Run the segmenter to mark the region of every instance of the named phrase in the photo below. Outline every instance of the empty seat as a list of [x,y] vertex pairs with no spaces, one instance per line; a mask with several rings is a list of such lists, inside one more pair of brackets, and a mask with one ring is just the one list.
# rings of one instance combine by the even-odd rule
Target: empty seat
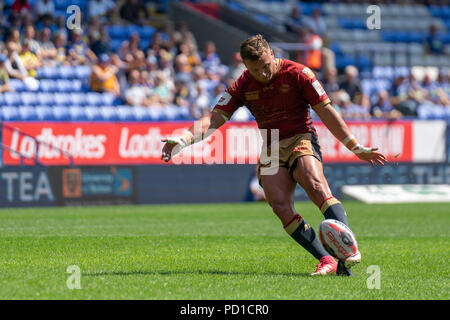
[[56,83],[57,82],[51,79],[42,79],[41,81],[40,79],[39,91],[44,92],[54,92],[58,90]]
[[35,107],[36,116],[38,120],[43,121],[50,121],[54,120],[53,108],[48,105],[39,105]]
[[69,109],[70,117],[72,121],[86,121],[87,119],[86,113],[85,112],[85,108],[80,106],[74,105],[72,106],[70,106]]
[[2,120],[5,121],[15,121],[20,120],[20,115],[16,106],[3,106],[1,109]]
[[68,80],[63,80],[61,79],[56,81],[56,85],[57,91],[62,92],[78,92],[82,91],[82,83],[81,81],[76,79]]
[[70,121],[71,119],[70,111],[68,106],[55,106],[51,109],[53,109],[53,115],[55,120],[58,121]]
[[131,106],[125,105],[120,105],[122,106],[117,106],[117,114],[120,121],[131,121],[135,120],[134,114]]
[[72,79],[77,77],[76,72],[74,67],[70,66],[62,66],[58,67],[58,74],[59,78],[64,79]]
[[103,98],[101,93],[93,92],[90,92],[86,93],[86,103],[89,105],[95,105],[99,106],[103,104]]
[[163,111],[163,108],[159,107],[150,107],[148,111],[149,115],[151,120],[156,121],[162,121],[167,120],[167,119]]
[[103,116],[101,112],[100,111],[100,107],[98,106],[86,106],[85,108],[85,112],[87,120],[90,121],[101,121],[103,120]]
[[27,105],[23,105],[18,107],[18,111],[20,119],[20,120],[25,121],[34,121],[39,120],[37,117],[35,107]]
[[9,84],[11,88],[18,92],[26,91],[27,89],[23,81],[18,79],[10,79]]
[[56,105],[67,105],[71,104],[70,96],[65,93],[61,93],[59,92],[54,94],[54,101]]
[[86,97],[85,93],[71,93],[70,95],[69,93],[69,98],[72,104],[75,105],[82,106],[86,105]]
[[90,77],[91,71],[91,67],[87,66],[76,66],[75,69],[75,73],[77,78],[81,80],[85,79]]
[[103,106],[104,105],[113,105],[115,104],[117,99],[115,95],[111,93],[103,93],[101,96]]
[[106,105],[108,106],[103,106],[99,107],[99,111],[104,121],[118,121],[119,119],[117,111],[115,106],[114,106]]
[[35,93],[31,92],[25,92],[21,93],[22,104],[27,105],[34,105],[38,104],[38,101],[36,96]]
[[132,106],[134,107],[130,107],[133,111],[135,119],[138,121],[148,121],[152,120],[152,118],[149,112],[149,108],[141,106]]
[[22,104],[22,101],[20,93],[12,92],[6,92],[2,95],[4,96],[4,101],[6,105],[18,105]]
[[54,96],[52,93],[42,92],[41,92],[36,95],[37,100],[37,104],[44,105],[53,105],[54,103]]

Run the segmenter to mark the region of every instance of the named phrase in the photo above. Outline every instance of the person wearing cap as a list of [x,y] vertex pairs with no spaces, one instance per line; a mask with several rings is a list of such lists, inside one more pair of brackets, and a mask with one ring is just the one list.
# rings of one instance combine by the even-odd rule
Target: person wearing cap
[[2,54],[0,54],[0,93],[6,92],[8,91],[12,91],[12,90],[9,85],[9,75],[5,65],[5,63],[8,59],[6,55]]
[[98,92],[107,92],[112,93],[117,96],[120,96],[120,86],[116,75],[119,70],[116,66],[110,63],[110,58],[108,54],[101,54],[98,59],[98,63],[92,67],[91,79],[90,77],[91,90]]

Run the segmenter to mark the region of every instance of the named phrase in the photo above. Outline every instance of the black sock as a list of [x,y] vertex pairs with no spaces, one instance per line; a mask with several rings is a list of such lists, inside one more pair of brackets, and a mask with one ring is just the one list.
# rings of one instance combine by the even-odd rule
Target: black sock
[[320,208],[326,220],[327,219],[334,219],[339,221],[343,223],[348,226],[348,222],[345,210],[341,203],[335,198],[331,198],[324,201]]
[[320,260],[322,257],[331,255],[324,249],[322,244],[316,234],[314,230],[300,215],[296,215],[294,219],[284,227],[287,233],[298,243],[310,253],[317,259]]

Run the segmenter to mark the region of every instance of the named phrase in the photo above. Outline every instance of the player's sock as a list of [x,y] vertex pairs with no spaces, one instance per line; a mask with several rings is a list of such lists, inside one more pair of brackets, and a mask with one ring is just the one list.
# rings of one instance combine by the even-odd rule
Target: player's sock
[[333,197],[326,199],[322,202],[322,203],[319,209],[320,209],[326,219],[334,219],[339,221],[343,223],[348,226],[348,222],[345,210],[340,201]]
[[301,216],[297,214],[289,223],[284,226],[285,231],[298,243],[310,253],[318,260],[325,256],[329,256],[329,254],[324,248],[322,244],[316,235],[314,230]]

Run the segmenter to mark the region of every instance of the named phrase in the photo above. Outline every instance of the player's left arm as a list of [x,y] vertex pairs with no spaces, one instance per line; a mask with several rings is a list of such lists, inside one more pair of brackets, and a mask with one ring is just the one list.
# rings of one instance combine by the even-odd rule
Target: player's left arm
[[345,122],[335,109],[328,103],[324,106],[315,107],[314,110],[324,124],[332,134],[360,159],[369,162],[373,168],[375,163],[383,166],[387,161],[385,156],[381,153],[377,152],[378,148],[366,147],[361,145],[351,133]]

